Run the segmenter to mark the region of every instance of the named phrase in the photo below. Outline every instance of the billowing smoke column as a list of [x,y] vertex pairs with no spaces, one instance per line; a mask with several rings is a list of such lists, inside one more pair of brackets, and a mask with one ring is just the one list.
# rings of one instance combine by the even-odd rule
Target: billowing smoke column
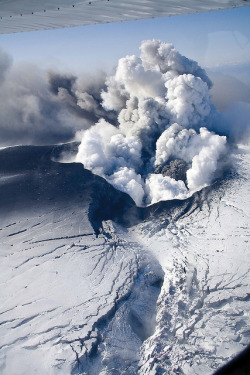
[[80,134],[81,142],[75,161],[83,163],[85,168],[104,178],[118,189],[129,194],[138,206],[153,204],[161,200],[184,199],[212,182],[217,171],[219,163],[226,151],[226,137],[218,135],[208,130],[210,126],[210,119],[215,110],[210,100],[209,90],[211,83],[204,70],[195,62],[186,58],[174,49],[173,45],[164,43],[158,40],[143,41],[141,48],[141,56],[127,56],[119,60],[115,75],[107,78],[106,83],[107,88],[101,94],[103,109],[117,114],[117,125],[112,125],[105,119],[101,119],[94,125]]

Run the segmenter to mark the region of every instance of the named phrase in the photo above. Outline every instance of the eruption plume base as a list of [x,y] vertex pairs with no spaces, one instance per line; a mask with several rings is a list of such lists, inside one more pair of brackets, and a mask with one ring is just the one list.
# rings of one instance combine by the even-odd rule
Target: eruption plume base
[[[140,57],[134,56],[127,56],[119,60],[115,74],[106,80],[106,90],[101,92],[102,106],[107,112],[112,111],[116,113],[118,125],[111,125],[106,119],[101,119],[93,126],[80,134],[81,142],[75,161],[82,163],[85,168],[104,178],[116,188],[129,194],[138,206],[146,206],[162,200],[185,199],[212,182],[218,170],[220,160],[226,151],[226,137],[218,135],[208,130],[211,120],[216,112],[211,102],[209,91],[211,83],[204,70],[195,62],[186,58],[174,49],[173,45],[156,40],[142,42]],[[186,166],[185,179],[176,179],[169,175],[163,175],[156,172],[160,165],[167,167],[175,159],[179,159]]]

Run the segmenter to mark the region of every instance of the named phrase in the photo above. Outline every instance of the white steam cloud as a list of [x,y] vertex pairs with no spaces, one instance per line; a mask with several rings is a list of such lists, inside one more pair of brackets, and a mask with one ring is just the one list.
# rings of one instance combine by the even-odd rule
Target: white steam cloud
[[[115,74],[106,79],[106,89],[101,92],[101,104],[104,109],[116,114],[117,122],[114,126],[102,118],[94,125],[80,134],[81,142],[75,161],[80,162],[88,169],[94,173],[104,178],[118,189],[129,194],[138,206],[153,204],[161,200],[178,199],[184,199],[212,182],[219,168],[220,162],[226,152],[226,137],[218,135],[211,131],[211,118],[216,117],[216,111],[211,102],[209,91],[211,83],[204,70],[195,62],[179,54],[171,44],[163,43],[159,40],[143,41],[141,48],[141,56],[127,56],[119,60]],[[88,106],[88,98],[85,94],[84,101]],[[78,101],[83,96],[78,95]]]
[[[250,136],[249,125],[250,104],[246,101],[249,96],[249,88],[245,90],[243,95],[244,101],[237,95],[237,85],[233,84],[231,92],[242,101],[229,105],[225,113],[219,113],[211,101],[210,90],[212,84],[205,71],[196,62],[181,55],[172,45],[156,40],[142,42],[140,56],[127,56],[119,60],[114,75],[108,77],[103,73],[91,77],[51,72],[47,73],[32,65],[16,65],[5,51],[0,50],[0,146],[20,144],[51,144],[76,140],[81,142],[76,156],[70,157],[70,161],[81,162],[85,168],[102,177],[118,189],[129,194],[138,206],[150,205],[161,200],[178,199],[185,199],[195,192],[212,183],[222,169],[227,151],[227,141],[242,141]],[[224,97],[218,87],[213,92],[215,97]]]

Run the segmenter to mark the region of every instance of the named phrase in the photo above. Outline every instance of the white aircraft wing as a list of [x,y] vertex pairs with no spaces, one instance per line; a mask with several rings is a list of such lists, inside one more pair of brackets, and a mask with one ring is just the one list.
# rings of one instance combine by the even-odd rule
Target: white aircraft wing
[[114,22],[129,21],[140,19],[145,19],[209,11],[250,5],[250,0],[148,0],[80,0],[0,0],[0,33],[10,33],[62,28]]

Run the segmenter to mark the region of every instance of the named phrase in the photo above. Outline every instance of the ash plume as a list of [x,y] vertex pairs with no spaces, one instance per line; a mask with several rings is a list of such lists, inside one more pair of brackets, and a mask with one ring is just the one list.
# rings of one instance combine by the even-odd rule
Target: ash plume
[[114,113],[105,111],[101,105],[101,91],[105,86],[106,74],[99,74],[94,77],[76,77],[66,73],[45,72],[41,69],[34,65],[25,63],[25,64],[14,65],[9,55],[0,50],[0,146],[23,144],[51,144],[71,141],[74,140],[76,131],[86,129],[93,125],[101,118],[107,118],[111,123],[115,123]]
[[[107,88],[101,92],[103,108],[107,111],[114,111],[117,115],[118,126],[114,126],[105,120],[101,120],[89,129],[81,133],[81,142],[75,161],[83,163],[84,167],[101,176],[117,188],[129,194],[138,206],[153,204],[161,200],[178,199],[185,199],[195,192],[210,184],[213,180],[223,157],[227,151],[227,141],[225,136],[217,134],[211,130],[211,119],[217,117],[217,112],[211,101],[209,90],[212,85],[205,71],[195,62],[181,55],[171,44],[163,43],[158,40],[142,42],[140,56],[127,56],[119,60],[115,74],[107,78],[106,83]],[[179,168],[182,164],[182,178],[179,178],[180,174],[172,172],[174,167]],[[172,169],[171,173],[158,173],[169,169],[170,164]]]
[[244,102],[228,105],[226,113],[219,113],[212,102],[210,92],[213,83],[198,63],[183,56],[170,44],[155,40],[148,40],[141,43],[140,56],[125,56],[119,60],[113,75],[109,76],[102,72],[93,77],[83,75],[78,77],[68,73],[46,72],[32,65],[14,65],[12,60],[4,51],[0,51],[0,145],[29,144],[51,144],[76,140],[80,142],[77,155],[63,155],[62,162],[81,162],[85,168],[102,177],[118,189],[129,194],[138,206],[146,206],[162,200],[177,199],[185,199],[195,192],[212,183],[223,169],[228,153],[228,144],[246,139],[249,135],[249,103]]
[[94,77],[76,77],[70,74],[62,74],[55,72],[48,72],[47,77],[50,91],[54,94],[69,112],[75,116],[83,119],[88,122],[90,126],[101,118],[107,118],[112,124],[114,116],[104,110],[101,104],[101,92],[105,87],[106,74],[100,73]]

